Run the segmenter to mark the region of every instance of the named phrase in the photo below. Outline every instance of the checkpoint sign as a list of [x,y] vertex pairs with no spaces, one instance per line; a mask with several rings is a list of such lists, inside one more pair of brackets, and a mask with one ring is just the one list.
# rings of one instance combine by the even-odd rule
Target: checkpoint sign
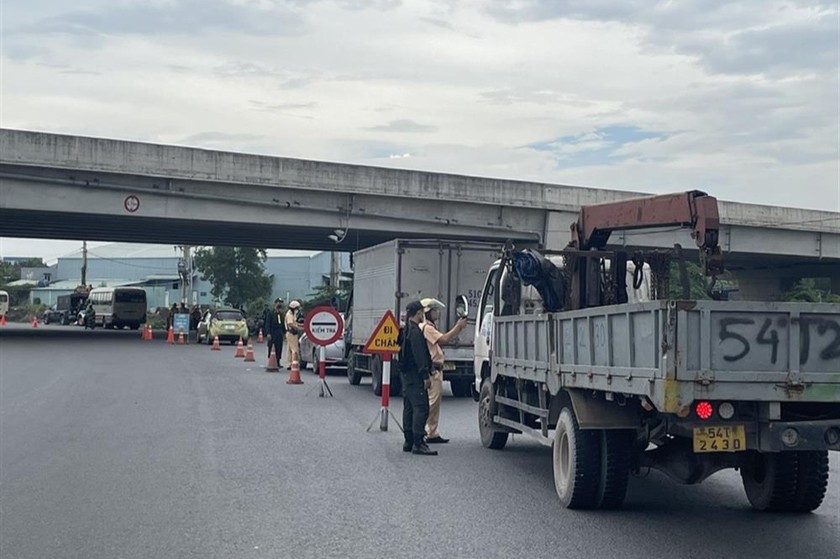
[[364,350],[365,353],[372,353],[391,354],[398,353],[400,348],[397,342],[399,331],[399,327],[393,313],[389,309],[382,318],[365,345]]
[[305,332],[310,341],[315,345],[324,346],[330,345],[342,337],[344,328],[343,320],[340,314],[334,309],[330,307],[323,306],[314,308],[306,317],[304,327]]

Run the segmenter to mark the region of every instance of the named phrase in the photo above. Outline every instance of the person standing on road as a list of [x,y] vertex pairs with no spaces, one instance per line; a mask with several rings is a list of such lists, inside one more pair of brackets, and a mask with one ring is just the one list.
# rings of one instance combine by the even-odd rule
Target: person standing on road
[[430,378],[430,387],[428,391],[429,405],[429,413],[425,427],[426,443],[448,443],[449,439],[443,438],[439,432],[439,425],[445,355],[441,346],[449,343],[456,338],[467,325],[467,318],[460,318],[454,327],[444,334],[437,329],[437,323],[440,318],[441,310],[445,309],[445,305],[437,299],[431,298],[421,299],[425,314],[425,321],[419,327],[426,341],[432,362],[433,373]]
[[400,345],[400,371],[403,388],[403,420],[404,438],[403,451],[421,455],[438,455],[437,451],[431,450],[425,442],[424,432],[429,410],[429,397],[428,392],[431,382],[430,378],[432,363],[426,342],[418,326],[423,317],[423,305],[418,301],[411,301],[406,308],[406,321]]
[[267,309],[264,317],[266,332],[266,339],[268,348],[268,357],[270,358],[271,352],[273,347],[278,364],[282,357],[283,341],[285,331],[282,304],[282,299],[278,298],[274,301],[274,309]]
[[288,357],[288,363],[290,368],[293,361],[299,361],[300,355],[299,342],[300,328],[298,318],[301,305],[299,301],[294,300],[289,303],[289,309],[285,316],[285,324],[286,338]]

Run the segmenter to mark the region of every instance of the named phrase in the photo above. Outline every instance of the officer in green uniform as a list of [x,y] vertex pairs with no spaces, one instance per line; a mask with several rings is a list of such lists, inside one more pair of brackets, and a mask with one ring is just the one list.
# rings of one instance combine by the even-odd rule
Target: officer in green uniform
[[428,391],[431,383],[432,363],[425,339],[418,325],[423,317],[423,305],[418,301],[411,301],[406,308],[406,322],[403,333],[400,350],[400,368],[403,390],[403,418],[404,438],[403,451],[419,455],[438,455],[437,451],[430,450],[424,439],[425,427],[429,412]]

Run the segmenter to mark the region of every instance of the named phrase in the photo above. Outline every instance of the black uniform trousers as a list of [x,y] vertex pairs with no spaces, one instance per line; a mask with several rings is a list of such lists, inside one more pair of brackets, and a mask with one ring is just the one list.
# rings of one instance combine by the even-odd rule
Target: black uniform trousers
[[281,334],[277,335],[272,335],[270,339],[267,344],[268,348],[268,357],[270,358],[272,347],[274,348],[275,353],[278,364],[280,363],[282,356],[283,342],[284,336]]
[[425,435],[425,426],[429,412],[428,392],[422,382],[418,382],[416,372],[409,377],[402,376],[403,390],[403,427],[406,444],[418,445],[422,443]]

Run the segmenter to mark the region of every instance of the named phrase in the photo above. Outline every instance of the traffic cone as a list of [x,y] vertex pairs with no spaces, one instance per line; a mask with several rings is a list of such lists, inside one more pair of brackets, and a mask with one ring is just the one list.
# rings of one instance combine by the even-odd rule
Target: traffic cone
[[219,337],[215,335],[211,349],[213,351],[219,351],[221,350],[220,346]]
[[179,331],[179,334],[177,344],[179,345],[183,345],[185,344],[185,340],[183,331]]
[[141,340],[146,341],[148,338],[148,325],[144,325],[142,330],[141,333]]
[[5,315],[0,315],[0,326],[6,326],[6,320]]
[[271,348],[268,362],[265,368],[265,372],[279,372],[279,368],[277,362],[277,357],[274,350],[273,345]]
[[174,336],[174,330],[173,326],[170,326],[168,330],[166,341],[167,344],[173,344],[175,343]]
[[38,328],[38,324],[37,317],[34,317],[33,320],[32,327],[34,328]]
[[239,339],[234,357],[237,358],[244,358],[245,354],[243,342],[241,336]]
[[153,334],[153,330],[151,326],[152,325],[147,325],[147,339],[148,341],[152,341],[154,339]]
[[253,345],[249,342],[247,346],[247,348],[244,359],[244,362],[255,362],[255,359],[253,349]]
[[259,329],[258,334],[257,343],[260,344],[264,343],[264,340],[263,333],[262,329]]
[[295,360],[291,362],[290,369],[290,373],[286,384],[304,384],[300,376],[299,361]]

